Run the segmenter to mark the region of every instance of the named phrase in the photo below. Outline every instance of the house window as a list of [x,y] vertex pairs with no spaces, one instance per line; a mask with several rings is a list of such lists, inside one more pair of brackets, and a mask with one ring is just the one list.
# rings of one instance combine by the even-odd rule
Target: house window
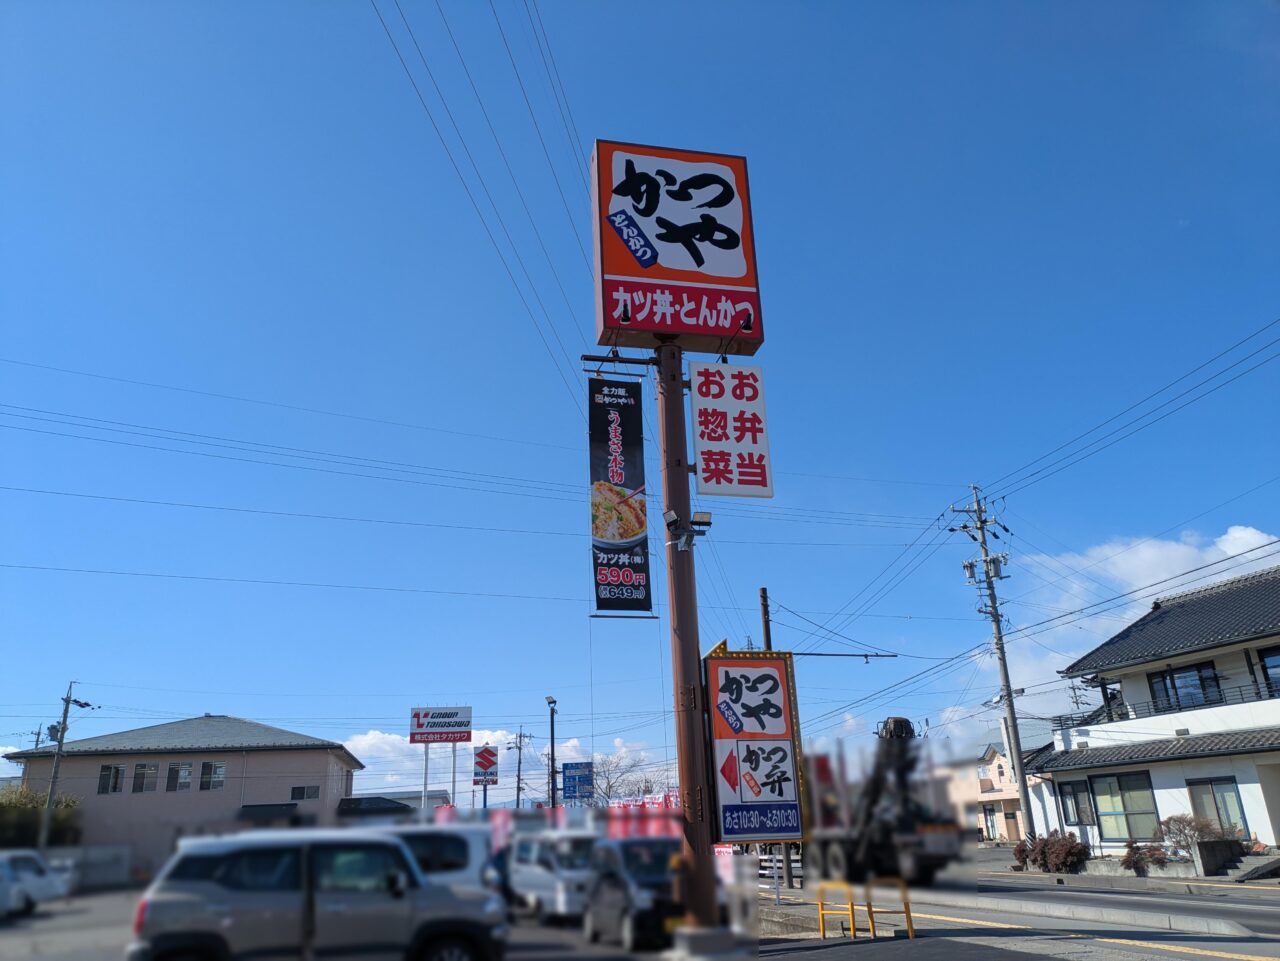
[[1149,686],[1155,710],[1159,712],[1168,712],[1223,702],[1217,675],[1212,662],[1205,662],[1148,674]]
[[1004,773],[1004,768],[1002,764],[997,766],[997,780],[1003,781],[1005,776]]
[[98,786],[98,794],[120,793],[122,792],[125,775],[125,765],[101,765]]
[[1235,777],[1218,778],[1188,781],[1187,785],[1194,814],[1211,820],[1227,837],[1249,838],[1249,834]]
[[979,779],[987,779],[989,776],[989,772],[987,766],[983,765],[979,765],[977,769],[977,775]]
[[1105,840],[1152,840],[1157,833],[1159,821],[1149,775],[1143,771],[1116,775],[1096,776],[1090,779],[1101,838]]
[[170,762],[167,769],[166,792],[179,792],[191,790],[192,772],[192,762]]
[[199,791],[221,790],[225,785],[226,766],[225,762],[202,762]]
[[1058,789],[1062,809],[1064,825],[1070,826],[1091,825],[1095,820],[1087,781],[1062,782]]
[[1280,647],[1274,647],[1257,652],[1267,688],[1271,697],[1280,697]]
[[132,793],[151,793],[156,791],[158,778],[158,762],[137,763],[134,768]]
[[310,786],[294,786],[291,790],[291,801],[311,800],[318,799],[320,795],[320,790],[318,785]]

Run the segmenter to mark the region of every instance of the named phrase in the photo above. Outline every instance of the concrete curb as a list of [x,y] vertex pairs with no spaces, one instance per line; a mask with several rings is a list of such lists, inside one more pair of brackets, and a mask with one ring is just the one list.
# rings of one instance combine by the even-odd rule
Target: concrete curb
[[1090,921],[1142,929],[1253,938],[1254,932],[1237,922],[1223,919],[1118,909],[1101,908],[1087,905],[1061,904],[1048,900],[1036,901],[926,890],[911,892],[911,903],[962,908],[1000,913],[1020,914],[1065,920]]
[[1232,897],[1241,896],[1275,900],[1280,894],[1280,884],[1256,882],[1233,882],[1226,878],[1159,879],[1097,875],[1059,875],[1035,872],[1007,872],[992,871],[972,874],[953,874],[939,879],[945,883],[958,885],[990,884],[994,883],[1056,886],[1066,888],[1076,887],[1144,892],[1149,893],[1202,894],[1207,890],[1232,886]]
[[[1257,936],[1242,924],[1231,920],[1079,905],[924,890],[910,892],[912,908],[946,907],[993,913],[1025,915],[1042,918],[1110,924],[1138,930],[1149,930],[1250,938]],[[761,936],[817,936],[817,921],[813,903],[793,906],[760,905]],[[892,917],[876,923],[887,927],[900,926],[900,922]]]

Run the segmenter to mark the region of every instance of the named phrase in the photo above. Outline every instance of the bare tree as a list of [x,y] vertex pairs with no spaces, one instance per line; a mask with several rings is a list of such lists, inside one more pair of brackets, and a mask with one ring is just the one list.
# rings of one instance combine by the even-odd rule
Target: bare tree
[[593,761],[594,796],[597,802],[604,803],[625,797],[629,797],[651,792],[652,786],[649,779],[640,774],[640,769],[644,764],[643,755],[624,751],[619,751],[613,755],[595,754]]

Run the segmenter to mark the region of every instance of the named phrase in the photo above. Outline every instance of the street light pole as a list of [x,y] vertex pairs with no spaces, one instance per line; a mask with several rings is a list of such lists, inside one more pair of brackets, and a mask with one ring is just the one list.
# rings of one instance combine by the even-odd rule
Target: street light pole
[[685,413],[683,350],[678,344],[664,343],[656,349],[658,405],[662,471],[664,519],[669,517],[666,553],[678,765],[681,798],[684,859],[688,867],[685,900],[689,923],[696,928],[717,928],[719,923],[711,823],[708,816],[711,801],[707,759],[709,754],[702,680],[692,536],[677,534],[691,529],[691,506]]
[[547,695],[546,699],[550,713],[550,753],[549,792],[550,808],[556,808],[556,769],[555,746],[555,734],[556,698]]

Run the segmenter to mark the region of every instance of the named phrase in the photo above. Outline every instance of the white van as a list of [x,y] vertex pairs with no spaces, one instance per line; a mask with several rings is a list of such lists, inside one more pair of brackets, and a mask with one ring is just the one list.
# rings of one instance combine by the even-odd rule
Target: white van
[[0,849],[0,883],[6,887],[6,892],[0,895],[0,904],[4,904],[8,912],[23,915],[31,915],[39,903],[68,896],[68,878],[63,874],[52,871],[38,852],[32,849]]
[[579,917],[583,912],[593,873],[591,865],[593,850],[597,837],[593,832],[578,830],[550,830],[529,834],[517,834],[513,840],[510,867],[510,884],[517,900],[536,914],[540,920]]

